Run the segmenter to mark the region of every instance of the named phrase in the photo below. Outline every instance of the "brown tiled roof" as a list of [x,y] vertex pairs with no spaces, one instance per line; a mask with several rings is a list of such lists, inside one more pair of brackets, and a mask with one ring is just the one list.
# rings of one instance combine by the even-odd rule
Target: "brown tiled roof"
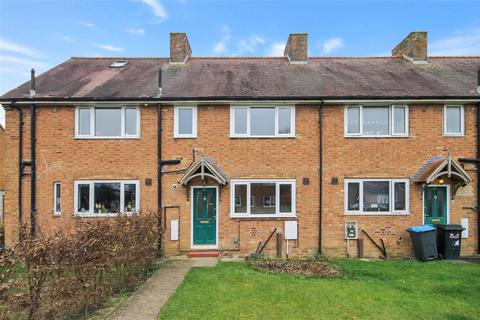
[[413,181],[416,182],[426,182],[431,175],[436,171],[441,164],[445,162],[446,159],[441,157],[434,157],[425,163],[415,176],[413,177]]
[[[73,58],[42,74],[36,80],[36,98],[119,99],[159,99],[158,80],[158,71],[162,66],[163,97],[167,99],[209,98],[213,99],[228,98],[246,99],[251,98],[277,98],[294,99],[323,97],[330,98],[449,98],[480,98],[476,92],[477,84],[477,73],[480,67],[480,57],[431,57],[428,64],[415,64],[402,58],[383,57],[379,58],[310,58],[309,63],[304,65],[290,64],[283,58],[189,58],[186,64],[169,64],[167,58]],[[29,93],[29,82],[3,95],[0,100],[16,98],[27,98]],[[110,63],[120,59],[125,59],[130,62],[122,69],[109,68]]]

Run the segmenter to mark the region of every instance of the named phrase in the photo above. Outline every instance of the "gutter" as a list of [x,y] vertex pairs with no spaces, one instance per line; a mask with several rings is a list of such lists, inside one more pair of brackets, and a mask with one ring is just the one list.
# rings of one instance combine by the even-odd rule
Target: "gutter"
[[323,112],[324,102],[322,99],[319,109],[319,167],[319,190],[319,215],[318,244],[318,255],[322,255],[322,234],[323,202]]

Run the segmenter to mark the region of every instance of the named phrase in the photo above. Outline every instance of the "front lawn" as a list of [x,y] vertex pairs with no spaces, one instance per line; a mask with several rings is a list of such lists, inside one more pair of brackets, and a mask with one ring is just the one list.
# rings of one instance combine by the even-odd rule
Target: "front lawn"
[[439,261],[425,263],[414,261],[374,261],[340,260],[335,262],[347,273],[346,277],[338,279],[325,279],[272,274],[254,271],[244,263],[220,263],[214,268],[193,268],[159,315],[159,319],[451,319],[479,319],[478,304],[480,297],[480,265]]

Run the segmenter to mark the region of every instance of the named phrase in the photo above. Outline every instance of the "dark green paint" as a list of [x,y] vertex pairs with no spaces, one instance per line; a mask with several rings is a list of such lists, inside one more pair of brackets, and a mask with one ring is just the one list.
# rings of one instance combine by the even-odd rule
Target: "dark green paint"
[[447,186],[430,186],[425,188],[424,197],[424,214],[425,218],[424,220],[425,224],[447,224],[448,207],[447,196]]
[[216,201],[217,193],[215,188],[193,188],[193,245],[209,245],[216,244]]

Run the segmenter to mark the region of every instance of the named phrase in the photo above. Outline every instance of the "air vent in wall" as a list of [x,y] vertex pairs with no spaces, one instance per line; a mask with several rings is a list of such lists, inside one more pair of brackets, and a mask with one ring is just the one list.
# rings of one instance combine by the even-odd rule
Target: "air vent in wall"
[[128,61],[126,60],[118,60],[114,62],[110,65],[110,68],[121,68],[125,67],[128,63]]

